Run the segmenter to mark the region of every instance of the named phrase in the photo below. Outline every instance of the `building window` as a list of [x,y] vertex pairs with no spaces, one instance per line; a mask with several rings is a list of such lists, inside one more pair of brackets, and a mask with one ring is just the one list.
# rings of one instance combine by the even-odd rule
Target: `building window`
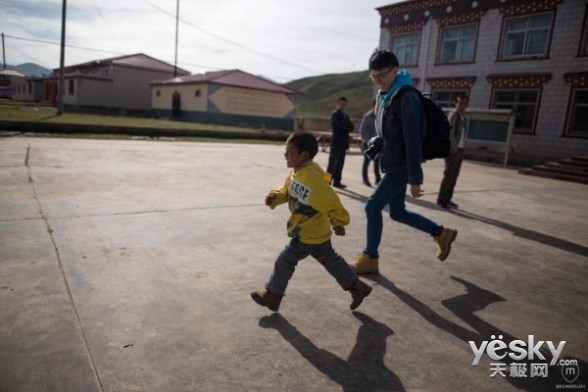
[[540,94],[540,90],[493,90],[492,108],[497,109],[510,109],[514,111],[515,117],[515,125],[514,132],[521,134],[534,134],[535,122],[538,107],[538,103]]
[[160,90],[156,90],[156,97],[160,97],[161,95],[161,91]]
[[69,90],[69,95],[74,95],[74,80],[72,79],[70,79],[68,84]]
[[397,57],[400,65],[403,66],[416,66],[418,58],[420,36],[419,32],[393,36],[392,39],[392,50]]
[[436,103],[443,108],[454,108],[455,106],[456,98],[461,95],[465,95],[468,96],[468,91],[464,90],[434,90],[432,93],[432,100]]
[[195,97],[198,98],[201,96],[201,91],[200,89],[196,89],[195,92]]
[[572,102],[570,106],[569,120],[565,132],[565,136],[588,138],[588,89],[574,89],[572,92]]
[[547,57],[549,44],[549,40],[553,17],[552,13],[538,15],[526,16],[506,19],[502,38],[502,46],[500,58],[505,60],[526,58]]
[[32,84],[31,82],[27,82],[28,86],[28,93],[31,94],[32,94]]
[[473,25],[468,25],[453,27],[449,27],[442,29],[440,47],[438,58],[438,64],[444,64],[473,62],[474,58],[476,42],[477,24],[471,24]]
[[584,19],[583,30],[581,44],[579,55],[582,56],[587,56],[588,54],[588,6],[587,4]]

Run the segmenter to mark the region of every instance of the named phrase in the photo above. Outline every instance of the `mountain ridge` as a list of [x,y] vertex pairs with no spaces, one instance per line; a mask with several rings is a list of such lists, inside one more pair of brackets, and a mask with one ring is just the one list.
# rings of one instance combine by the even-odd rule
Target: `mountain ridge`
[[299,91],[304,94],[296,97],[296,116],[301,117],[329,118],[331,112],[335,109],[337,98],[344,96],[348,99],[348,103],[347,112],[351,118],[359,119],[371,108],[371,104],[374,94],[374,87],[368,76],[368,70],[336,74],[328,74],[303,78],[286,83],[285,86]]

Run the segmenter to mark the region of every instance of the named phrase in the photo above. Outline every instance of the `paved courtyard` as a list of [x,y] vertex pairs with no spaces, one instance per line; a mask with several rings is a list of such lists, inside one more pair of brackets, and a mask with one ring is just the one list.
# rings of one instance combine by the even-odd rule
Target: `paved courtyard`
[[[379,275],[364,278],[375,289],[357,311],[349,311],[350,296],[311,258],[299,264],[278,314],[254,304],[248,292],[263,288],[275,258],[287,242],[284,225],[288,216],[286,205],[272,211],[262,203],[268,190],[281,184],[287,172],[281,145],[144,141],[52,139],[20,136],[0,138],[0,392],[43,391],[170,391],[318,391],[551,391],[563,389],[586,390],[588,371],[588,189],[585,185],[520,175],[513,169],[466,160],[453,198],[461,208],[447,213],[434,204],[443,169],[441,160],[425,163],[425,197],[407,200],[407,207],[460,232],[451,254],[445,262],[436,261],[434,244],[428,236],[385,218]],[[361,155],[354,153],[347,156],[343,178],[348,188],[337,192],[353,218],[345,237],[333,237],[334,248],[349,260],[363,249],[365,225],[363,206],[371,191],[360,182]],[[326,167],[327,153],[320,152],[315,161]]]

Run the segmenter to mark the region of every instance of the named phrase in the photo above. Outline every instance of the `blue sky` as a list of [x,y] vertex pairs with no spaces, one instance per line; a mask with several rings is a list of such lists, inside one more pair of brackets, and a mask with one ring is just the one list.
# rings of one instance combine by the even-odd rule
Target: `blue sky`
[[[178,66],[194,73],[223,69],[239,68],[243,71],[271,78],[281,83],[308,76],[366,70],[368,57],[379,41],[379,14],[374,8],[398,2],[393,0],[180,0]],[[136,53],[143,53],[173,64],[175,55],[176,11],[177,0],[67,0],[66,65]],[[5,51],[6,63],[12,65],[33,62],[48,68],[58,68],[60,44],[62,0],[0,0],[1,32],[5,33]]]

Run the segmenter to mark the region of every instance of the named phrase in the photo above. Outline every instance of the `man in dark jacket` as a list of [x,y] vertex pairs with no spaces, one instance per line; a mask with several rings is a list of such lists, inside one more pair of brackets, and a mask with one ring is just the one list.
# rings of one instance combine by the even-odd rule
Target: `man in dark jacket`
[[348,102],[347,97],[341,97],[337,99],[336,108],[331,115],[331,122],[332,134],[330,144],[330,152],[327,170],[332,176],[333,186],[339,188],[344,188],[347,186],[341,183],[341,182],[346,153],[349,148],[349,133],[354,130],[354,126],[349,117],[345,112]]
[[[431,235],[438,247],[437,258],[444,261],[450,253],[451,245],[457,235],[457,231],[442,226],[417,213],[406,210],[405,202],[407,188],[410,184],[410,193],[415,199],[422,196],[423,173],[421,168],[423,139],[426,135],[426,121],[422,104],[416,91],[410,90],[404,92],[398,97],[394,96],[402,87],[412,85],[412,78],[406,70],[399,70],[399,64],[395,54],[386,49],[377,49],[370,58],[369,63],[370,76],[373,82],[379,89],[376,99],[376,131],[383,141],[381,161],[384,174],[379,184],[366,203],[365,208],[367,220],[367,237],[366,246],[361,254],[350,265],[356,273],[378,273],[378,249],[381,239],[383,226],[382,211],[388,205],[390,218]],[[391,105],[395,98],[399,100],[399,113],[393,113]]]

